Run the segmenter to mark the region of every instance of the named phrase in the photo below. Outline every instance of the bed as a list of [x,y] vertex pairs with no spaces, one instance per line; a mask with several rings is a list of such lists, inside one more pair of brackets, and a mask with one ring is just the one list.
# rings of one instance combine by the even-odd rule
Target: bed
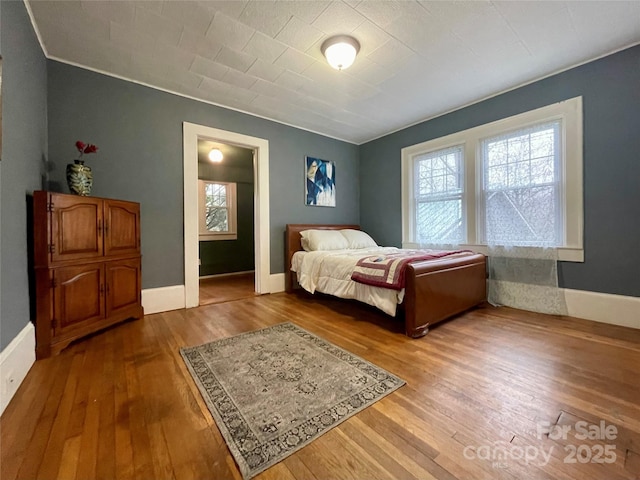
[[[404,290],[398,293],[398,312],[396,316],[404,319],[406,336],[418,338],[427,334],[430,327],[478,305],[486,300],[486,261],[484,255],[468,252],[436,259],[409,263],[406,268]],[[308,230],[361,230],[358,225],[287,224],[285,236],[285,290],[289,293],[300,287],[296,272],[291,270],[294,254],[304,250],[301,241],[301,232]],[[324,293],[321,289],[315,290]]]

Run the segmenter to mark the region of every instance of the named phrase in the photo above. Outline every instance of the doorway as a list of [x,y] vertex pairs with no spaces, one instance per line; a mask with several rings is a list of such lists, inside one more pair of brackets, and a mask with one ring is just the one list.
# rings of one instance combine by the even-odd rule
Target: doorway
[[199,272],[198,260],[199,256],[198,174],[198,140],[204,140],[246,148],[254,152],[253,163],[254,185],[254,248],[255,272],[253,276],[255,294],[270,293],[270,249],[269,224],[269,145],[267,140],[195,124],[183,122],[184,196],[184,237],[185,279],[185,304],[188,309],[200,305]]
[[205,305],[230,301],[255,296],[254,217],[254,151],[244,147],[206,140],[199,138],[198,143],[198,208],[199,230],[199,305]]

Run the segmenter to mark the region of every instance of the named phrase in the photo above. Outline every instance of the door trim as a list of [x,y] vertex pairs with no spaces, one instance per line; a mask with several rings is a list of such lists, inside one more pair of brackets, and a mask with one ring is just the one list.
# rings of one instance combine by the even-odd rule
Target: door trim
[[184,239],[185,281],[185,308],[199,307],[198,228],[198,173],[197,144],[199,139],[208,140],[237,145],[254,150],[254,207],[255,289],[256,293],[270,293],[270,247],[269,214],[269,144],[268,140],[187,122],[183,122],[184,201]]

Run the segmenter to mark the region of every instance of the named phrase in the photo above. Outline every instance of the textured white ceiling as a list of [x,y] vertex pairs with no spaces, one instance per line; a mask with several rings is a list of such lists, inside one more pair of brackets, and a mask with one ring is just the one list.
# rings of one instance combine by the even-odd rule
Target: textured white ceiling
[[[640,42],[640,1],[383,1],[366,0],[324,1],[306,0],[284,1],[249,0],[215,1],[101,1],[89,0],[55,1],[27,0],[27,4],[48,57],[106,73],[359,144],[401,128]],[[349,34],[357,38],[362,47],[353,67],[339,73],[326,64],[319,49],[324,39],[335,34]]]

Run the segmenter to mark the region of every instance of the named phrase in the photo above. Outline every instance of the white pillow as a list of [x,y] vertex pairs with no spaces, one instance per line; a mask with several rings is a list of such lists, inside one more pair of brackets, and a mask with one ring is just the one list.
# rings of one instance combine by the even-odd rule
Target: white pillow
[[366,232],[358,230],[350,229],[344,229],[339,231],[346,239],[348,243],[348,248],[353,249],[358,249],[375,247],[379,246],[377,244]]
[[300,232],[301,236],[301,242],[302,246],[305,251],[336,250],[349,248],[349,244],[346,238],[337,230],[305,230]]

